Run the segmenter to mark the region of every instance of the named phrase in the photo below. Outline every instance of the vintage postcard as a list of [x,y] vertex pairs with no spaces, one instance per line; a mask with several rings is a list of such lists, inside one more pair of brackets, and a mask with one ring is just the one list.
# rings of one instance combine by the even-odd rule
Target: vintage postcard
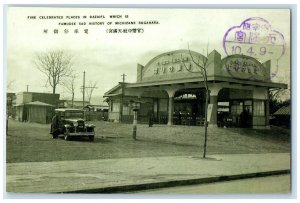
[[286,7],[248,9],[244,8],[203,8],[199,7],[123,8],[36,6],[7,6],[6,11],[6,47],[6,192],[10,194],[60,194],[71,193],[167,195],[194,194],[199,195],[234,194],[281,194],[288,198],[291,193],[291,83],[291,35],[293,10]]

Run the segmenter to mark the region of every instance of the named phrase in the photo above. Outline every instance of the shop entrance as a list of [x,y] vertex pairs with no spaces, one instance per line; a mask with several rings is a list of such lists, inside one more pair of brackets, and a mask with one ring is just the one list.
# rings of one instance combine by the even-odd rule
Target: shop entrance
[[185,90],[180,90],[175,93],[174,101],[174,105],[173,124],[176,125],[187,125],[194,126],[198,125],[199,126],[204,125],[204,117],[205,95],[205,90],[203,89],[183,89]]
[[249,98],[252,97],[251,92],[243,91],[244,94],[251,94],[249,95],[243,95],[244,98],[234,98],[232,95],[230,98],[230,89],[225,88],[227,89],[222,89],[219,93],[218,98],[217,119],[217,123],[219,127],[235,127],[248,128],[252,127],[253,113],[253,99]]

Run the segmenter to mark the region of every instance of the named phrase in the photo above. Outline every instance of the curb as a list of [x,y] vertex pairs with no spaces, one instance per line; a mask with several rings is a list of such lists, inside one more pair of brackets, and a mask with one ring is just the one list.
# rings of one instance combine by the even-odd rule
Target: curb
[[91,194],[102,193],[106,194],[119,193],[131,192],[143,190],[162,188],[180,186],[198,184],[221,182],[227,181],[244,179],[262,177],[277,175],[290,174],[290,169],[285,169],[287,170],[281,170],[269,171],[250,173],[233,175],[217,176],[202,178],[191,179],[181,180],[174,180],[162,182],[145,183],[141,184],[127,185],[107,187],[100,188],[88,189],[70,191],[60,192],[63,193],[82,193]]

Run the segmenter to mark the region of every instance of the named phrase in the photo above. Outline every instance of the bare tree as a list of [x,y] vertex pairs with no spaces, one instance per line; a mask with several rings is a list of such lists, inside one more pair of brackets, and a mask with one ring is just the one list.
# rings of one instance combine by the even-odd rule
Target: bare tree
[[56,50],[54,51],[53,51],[38,53],[35,58],[34,63],[37,68],[43,73],[47,76],[47,83],[49,83],[52,88],[53,95],[54,94],[55,94],[57,86],[57,85],[61,84],[63,78],[71,75],[72,69],[72,57],[68,54],[61,50]]
[[67,91],[68,92],[71,94],[71,99],[72,103],[71,106],[73,109],[74,103],[75,90],[76,86],[75,83],[77,76],[77,74],[72,74],[71,76],[62,83],[64,87]]
[[276,101],[281,102],[287,99],[288,98],[290,98],[291,90],[289,89],[281,89],[277,88],[279,89],[275,88],[277,89],[270,89],[269,92],[269,98],[271,99],[278,100]]
[[275,113],[278,109],[282,107],[282,106],[289,105],[291,104],[290,93],[291,95],[290,89],[272,89],[268,91],[269,107],[269,113],[271,114]]
[[[197,61],[196,60],[193,56],[189,47],[189,44],[188,47],[189,55],[193,63],[194,64],[195,64],[197,68],[197,72],[193,72],[184,62],[182,55],[181,56],[181,62],[184,66],[186,70],[193,73],[198,73],[199,71],[204,80],[204,85],[206,94],[205,101],[205,119],[204,123],[205,129],[204,141],[203,158],[206,158],[207,142],[207,130],[208,124],[207,120],[208,100],[210,95],[210,91],[208,86],[207,75],[207,71],[206,69],[208,64],[207,63],[207,59],[205,58],[202,61],[199,57]],[[207,47],[207,55],[206,57],[208,57],[208,44]]]
[[94,89],[98,88],[96,87],[97,85],[97,81],[94,82],[90,81],[87,87],[84,88],[88,89],[86,91],[89,103],[90,103],[91,99]]

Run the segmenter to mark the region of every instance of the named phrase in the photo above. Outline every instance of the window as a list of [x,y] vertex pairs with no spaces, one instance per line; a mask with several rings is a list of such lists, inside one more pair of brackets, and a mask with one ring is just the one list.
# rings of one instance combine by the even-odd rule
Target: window
[[79,112],[71,111],[69,112],[65,112],[65,117],[68,118],[83,118],[84,117],[84,113],[83,112]]
[[240,115],[243,110],[243,102],[237,101],[233,101],[231,107],[231,115]]
[[256,116],[265,116],[265,102],[263,101],[254,101],[254,108],[253,115]]
[[251,116],[252,112],[252,100],[246,100],[244,103],[245,108],[249,113]]

